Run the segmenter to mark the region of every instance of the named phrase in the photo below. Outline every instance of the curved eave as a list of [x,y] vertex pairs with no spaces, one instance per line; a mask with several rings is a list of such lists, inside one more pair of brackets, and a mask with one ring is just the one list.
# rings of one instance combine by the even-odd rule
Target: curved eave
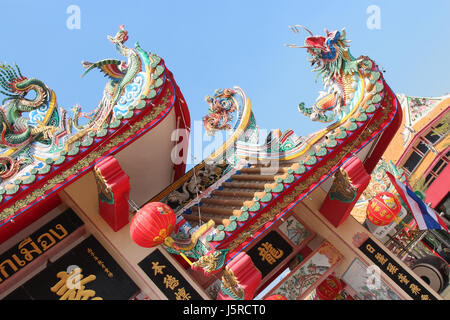
[[367,158],[363,162],[364,166],[369,174],[373,171],[379,161],[399,129],[401,125],[403,117],[403,112],[400,103],[393,93],[389,87],[389,91],[394,95],[397,106],[396,106],[394,115],[390,121],[387,126],[379,135],[379,139]]
[[166,187],[158,194],[147,202],[164,201],[164,198],[173,191],[177,189],[184,183],[194,175],[194,172],[198,172],[204,167],[206,163],[215,161],[224,154],[225,154],[228,149],[234,146],[234,145],[246,130],[249,125],[252,116],[251,103],[250,99],[248,99],[243,90],[238,87],[233,88],[238,91],[242,98],[242,106],[240,106],[242,112],[239,116],[239,121],[237,121],[232,133],[222,145],[204,160],[192,168],[187,172],[181,172],[180,175],[175,177],[173,183]]
[[[370,174],[386,149],[401,124],[402,116],[400,104],[391,89],[386,84],[386,92],[392,99],[392,108],[388,111],[383,107],[376,111],[373,118],[360,130],[325,157],[319,160],[317,164],[301,177],[285,187],[283,191],[273,197],[271,201],[264,204],[252,218],[228,235],[222,241],[210,243],[217,249],[229,249],[226,259],[228,261],[252,243],[276,222],[287,214],[308,195],[329,178],[351,157],[366,148],[363,162],[368,174]],[[328,161],[332,162],[335,158],[341,158],[336,163],[328,168]],[[357,141],[364,131],[365,137],[362,141]],[[253,230],[253,234],[249,236],[247,231],[244,236],[245,230]],[[381,121],[380,125],[376,121]]]
[[[164,83],[158,91],[157,96],[152,99],[145,100],[145,107],[135,110],[133,115],[127,119],[123,118],[118,126],[103,136],[94,138],[94,143],[86,147],[80,146],[80,151],[75,155],[71,157],[67,155],[62,163],[53,163],[50,171],[46,174],[37,174],[35,182],[29,185],[21,185],[19,191],[11,195],[5,195],[0,205],[1,220],[0,225],[0,243],[13,234],[7,230],[10,229],[14,232],[27,226],[35,220],[37,215],[42,215],[42,211],[50,210],[59,203],[57,193],[76,181],[92,170],[95,165],[105,157],[116,154],[133,143],[163,122],[163,121],[173,109],[177,120],[176,128],[190,130],[190,117],[188,108],[180,90],[174,80],[171,72],[166,69],[164,75]],[[183,154],[183,162],[173,166],[173,179],[177,179],[184,173],[187,154]]]
[[[180,136],[180,141],[177,142],[183,142],[187,146],[189,139],[189,135],[191,128],[191,121],[189,109],[180,89],[176,82],[174,81],[173,74],[166,68],[166,72],[170,75],[175,91],[176,96],[174,109],[176,118],[176,128],[184,131],[186,135]],[[184,148],[182,156],[182,162],[174,164],[174,171],[173,178],[172,182],[177,180],[184,175],[186,169],[187,155],[187,148]]]

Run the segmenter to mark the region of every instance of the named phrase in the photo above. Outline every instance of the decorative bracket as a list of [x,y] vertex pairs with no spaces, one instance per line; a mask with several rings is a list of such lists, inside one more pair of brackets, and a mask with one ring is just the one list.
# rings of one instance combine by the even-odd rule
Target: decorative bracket
[[205,255],[201,257],[195,262],[191,266],[193,270],[202,270],[205,276],[209,276],[220,271],[224,265],[225,261],[226,254],[229,252],[226,248],[221,250],[212,250]]
[[223,273],[221,285],[218,297],[219,300],[252,300],[261,282],[262,276],[260,271],[256,268],[251,259],[245,252],[241,252],[229,263],[227,264]]
[[335,178],[329,192],[320,209],[320,211],[336,228],[346,220],[357,201],[370,182],[370,176],[366,171],[364,165],[358,157],[352,156],[348,161],[344,163],[336,173]]
[[113,156],[108,156],[95,165],[93,172],[96,180],[99,197],[99,210],[102,217],[111,227],[115,232],[119,230],[123,227],[128,224],[129,210],[129,199],[130,185],[129,178],[122,169],[118,161]]

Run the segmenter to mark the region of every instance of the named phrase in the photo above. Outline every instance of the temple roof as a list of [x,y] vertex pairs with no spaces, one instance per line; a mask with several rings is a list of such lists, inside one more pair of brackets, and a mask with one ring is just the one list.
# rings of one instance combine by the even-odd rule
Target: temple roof
[[[55,92],[38,79],[23,77],[19,68],[0,64],[0,81],[4,90],[2,91],[8,98],[1,108],[5,116],[2,121],[3,135],[0,144],[0,219],[4,225],[9,219],[26,211],[42,200],[46,200],[91,170],[96,163],[106,156],[116,154],[157,126],[174,108],[177,115],[183,114],[184,121],[177,124],[179,128],[190,127],[189,113],[183,97],[171,73],[166,67],[162,58],[144,50],[136,43],[135,48],[128,48],[124,44],[128,36],[122,25],[116,36],[108,38],[126,61],[107,59],[93,63],[83,62],[86,72],[96,69],[105,74],[107,80],[101,101],[91,114],[83,113],[80,108],[75,108],[73,117],[68,117],[68,112],[58,105]],[[36,98],[30,101],[24,98],[25,94],[33,89],[36,93]],[[184,172],[185,163],[175,167],[176,175]],[[83,117],[85,124],[80,124]]]
[[[343,74],[330,72],[330,77],[344,77],[343,88],[333,87],[328,96],[322,96],[312,108],[306,108],[303,103],[299,105],[299,111],[314,120],[332,123],[328,127],[305,137],[298,137],[290,130],[285,131],[275,130],[262,142],[253,140],[257,128],[249,100],[240,88],[218,90],[212,98],[207,99],[210,111],[204,119],[206,131],[224,130],[229,119],[239,119],[228,127],[234,138],[229,140],[209,157],[151,200],[168,203],[178,215],[179,223],[184,226],[166,242],[168,250],[174,253],[181,252],[192,258],[197,259],[211,249],[227,251],[226,256],[231,258],[278,220],[291,212],[292,208],[307,197],[319,186],[328,192],[336,175],[348,163],[358,157],[368,173],[372,172],[400,123],[402,112],[396,96],[386,84],[376,64],[367,57],[356,59],[344,54],[341,62],[344,66],[348,58],[350,65]],[[195,244],[198,238],[205,247],[201,251]],[[343,37],[339,32],[329,33],[329,37]],[[328,66],[326,61],[322,64],[333,69],[335,64]],[[186,239],[190,233],[191,243]]]

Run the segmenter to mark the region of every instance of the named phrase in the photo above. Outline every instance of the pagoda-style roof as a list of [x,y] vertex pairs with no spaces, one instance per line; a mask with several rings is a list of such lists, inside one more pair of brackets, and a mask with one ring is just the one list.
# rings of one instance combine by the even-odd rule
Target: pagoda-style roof
[[[124,45],[128,35],[122,25],[115,37],[108,37],[117,50],[126,60],[105,59],[94,63],[82,62],[86,73],[94,69],[101,71],[108,78],[100,104],[89,114],[83,113],[80,107],[75,107],[73,116],[69,117],[67,111],[58,105],[55,92],[49,88],[40,80],[23,76],[18,66],[0,65],[0,77],[1,91],[7,98],[1,108],[3,116],[1,125],[3,133],[0,143],[0,218],[3,229],[10,220],[17,218],[37,205],[51,198],[64,188],[91,170],[93,166],[107,156],[116,154],[138,140],[164,120],[173,109],[177,118],[174,128],[190,128],[190,118],[186,103],[171,73],[166,67],[162,58],[141,48],[137,42],[133,49]],[[185,172],[184,162],[174,167],[176,179]],[[37,97],[30,101],[24,96],[31,91],[35,91]]]
[[[166,248],[173,253],[182,253],[194,259],[199,259],[197,267],[204,264],[203,256],[215,255],[214,262],[220,260],[222,266],[253,242],[281,218],[287,218],[292,208],[309,196],[318,187],[347,203],[349,211],[362,191],[356,188],[358,176],[370,175],[400,124],[402,116],[401,108],[396,96],[386,83],[377,65],[367,57],[353,58],[347,48],[345,34],[344,30],[327,33],[327,44],[338,44],[339,50],[325,53],[309,44],[305,46],[329,90],[328,94],[322,95],[311,109],[300,103],[298,109],[312,120],[330,123],[328,127],[305,137],[297,137],[292,130],[285,131],[275,130],[262,142],[255,141],[257,129],[249,101],[241,88],[218,90],[212,98],[208,98],[209,114],[203,118],[207,131],[214,132],[225,128],[233,132],[230,139],[217,151],[151,200],[165,202],[175,209],[180,227],[177,233],[166,239]],[[310,42],[326,40],[311,35]],[[225,125],[231,118],[235,121],[233,125]]]

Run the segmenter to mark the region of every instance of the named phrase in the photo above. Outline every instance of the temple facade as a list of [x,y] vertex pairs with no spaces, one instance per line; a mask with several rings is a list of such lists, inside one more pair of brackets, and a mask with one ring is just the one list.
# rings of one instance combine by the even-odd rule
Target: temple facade
[[[189,110],[171,72],[165,67],[163,59],[139,47],[127,48],[128,32],[121,26],[118,33],[109,39],[126,61],[107,59],[93,63],[83,62],[86,72],[97,69],[108,76],[102,100],[92,114],[84,114],[79,108],[71,118],[57,105],[54,92],[39,80],[25,78],[17,66],[2,65],[0,71],[4,92],[9,98],[3,108],[4,113],[2,149],[0,252],[0,299],[39,299],[260,300],[332,300],[336,299],[375,300],[442,300],[439,291],[417,274],[374,233],[369,230],[355,210],[367,196],[373,174],[405,120],[401,99],[389,87],[376,63],[367,56],[354,57],[350,52],[345,29],[317,36],[300,25],[291,29],[298,34],[302,28],[309,34],[303,45],[290,47],[305,48],[326,89],[311,107],[299,103],[298,110],[307,120],[327,123],[327,127],[307,136],[297,136],[293,130],[274,129],[263,141],[259,140],[257,120],[244,89],[237,86],[219,89],[206,98],[204,125],[210,135],[225,135],[224,143],[197,165],[185,172],[186,148],[182,147],[188,140],[190,128]],[[36,91],[36,100],[27,101],[22,90]],[[427,160],[427,174],[437,165],[431,160]],[[396,163],[407,171],[404,162]]]

